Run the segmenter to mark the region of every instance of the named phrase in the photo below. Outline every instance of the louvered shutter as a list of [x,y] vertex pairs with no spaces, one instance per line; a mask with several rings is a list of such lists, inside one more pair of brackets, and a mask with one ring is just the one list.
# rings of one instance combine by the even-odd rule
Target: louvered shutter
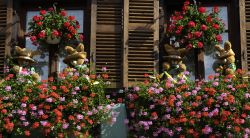
[[0,75],[3,75],[4,71],[4,64],[5,56],[10,53],[9,52],[8,49],[9,49],[11,40],[12,16],[12,0],[4,1],[5,0],[0,0]]
[[122,44],[122,5],[123,5],[121,0],[93,0],[92,7],[92,18],[96,18],[97,19],[92,19],[92,23],[96,23],[96,26],[91,28],[92,38],[91,46],[92,60],[91,58],[92,62],[96,64],[92,66],[92,69],[95,69],[97,73],[101,72],[102,67],[106,66],[108,70],[107,69],[109,76],[109,80],[111,83],[112,87],[118,88],[121,87],[122,80],[121,76],[122,72],[121,66],[122,62],[122,48],[121,50]]
[[154,72],[158,72],[158,51],[159,29],[159,0],[128,0],[128,2],[125,2],[125,7],[128,6],[128,23],[127,27],[128,31],[128,41],[127,45],[128,49],[126,53],[128,57],[127,56],[128,66],[127,64],[128,72],[128,86],[132,85],[136,82],[143,81],[146,79],[143,74],[153,74]]
[[242,68],[245,70],[250,70],[250,0],[241,0],[239,1],[240,9],[239,7],[240,13],[240,22],[241,40],[241,54]]
[[91,69],[99,73],[102,66],[107,66],[112,87],[118,88],[130,86],[136,82],[140,82],[145,80],[144,74],[151,74],[154,72],[158,72],[158,51],[159,29],[159,0],[113,0],[115,1],[107,0],[92,0],[91,13],[91,40],[90,44],[91,46],[91,60],[92,64]]

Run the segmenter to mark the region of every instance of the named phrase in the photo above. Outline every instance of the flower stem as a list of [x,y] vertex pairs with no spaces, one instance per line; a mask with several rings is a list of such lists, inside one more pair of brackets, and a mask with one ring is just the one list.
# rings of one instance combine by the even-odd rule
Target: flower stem
[[197,4],[196,0],[193,0],[195,6],[197,6]]

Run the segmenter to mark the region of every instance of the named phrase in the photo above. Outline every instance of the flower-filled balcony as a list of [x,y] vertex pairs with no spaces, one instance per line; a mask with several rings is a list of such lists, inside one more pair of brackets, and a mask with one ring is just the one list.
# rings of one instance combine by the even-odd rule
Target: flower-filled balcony
[[[66,10],[57,8],[55,5],[47,10],[42,9],[33,16],[28,24],[26,36],[36,48],[32,49],[22,46],[15,46],[13,55],[8,61],[8,70],[0,82],[0,137],[56,137],[74,137],[92,138],[106,137],[111,138],[124,137],[138,138],[193,137],[250,137],[250,86],[248,81],[249,75],[241,69],[237,69],[235,55],[230,41],[222,41],[222,34],[225,30],[225,25],[219,17],[220,10],[216,6],[208,13],[206,7],[201,7],[186,1],[181,12],[175,12],[171,17],[166,32],[167,36],[171,41],[162,46],[164,54],[162,58],[162,73],[154,73],[158,66],[154,59],[157,54],[153,53],[159,49],[155,47],[158,35],[155,29],[158,24],[154,20],[158,9],[152,7],[158,4],[153,0],[149,0],[141,5],[137,0],[129,1],[121,1],[110,3],[98,0],[94,7],[98,20],[92,19],[97,25],[88,30],[97,31],[91,35],[91,41],[97,41],[90,49],[96,52],[90,56],[91,61],[99,63],[94,68],[96,72],[89,67],[88,52],[83,42],[85,36],[79,32],[80,24],[74,16],[70,15]],[[214,56],[215,61],[211,67],[216,72],[207,78],[201,77],[195,80],[190,77],[189,67],[185,64],[184,59],[192,52],[196,54],[195,60],[200,64],[200,58],[205,49],[210,49]],[[44,80],[34,67],[38,63],[34,58],[44,53],[48,53],[48,78]],[[124,94],[113,93],[109,96],[112,83],[116,86],[125,88],[118,90]],[[58,69],[59,56],[63,58],[61,62],[68,66],[62,70]],[[144,22],[149,22],[149,28],[144,26]],[[80,16],[84,16],[84,12],[79,10]],[[61,56],[59,50],[65,51]],[[146,10],[147,14],[139,15]],[[128,30],[120,30],[125,26]],[[110,16],[106,13],[113,14],[115,16]],[[149,73],[144,75],[146,69]],[[30,16],[36,12],[30,12]],[[127,15],[122,15],[123,11]],[[104,30],[106,26],[109,30]],[[96,40],[92,39],[93,35]]]

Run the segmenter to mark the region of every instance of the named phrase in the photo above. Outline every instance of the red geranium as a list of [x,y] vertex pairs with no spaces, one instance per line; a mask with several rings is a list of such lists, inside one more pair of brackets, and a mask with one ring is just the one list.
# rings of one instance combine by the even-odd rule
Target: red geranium
[[224,30],[224,26],[225,26],[221,19],[218,16],[218,11],[215,7],[214,12],[209,13],[207,12],[205,7],[198,7],[195,5],[190,4],[188,0],[184,4],[183,11],[181,12],[174,12],[174,14],[169,18],[171,19],[169,24],[167,28],[167,33],[169,37],[173,37],[176,42],[178,42],[181,47],[185,47],[190,48],[191,46],[194,48],[202,48],[205,46],[211,46],[221,42],[216,36],[221,34]]
[[195,22],[191,21],[189,21],[188,26],[191,27],[195,27]]
[[196,31],[195,33],[194,31],[194,35],[197,39],[198,38],[202,36],[202,32]]
[[59,36],[59,32],[57,30],[53,30],[52,33],[52,35],[56,37]]
[[222,36],[221,35],[217,35],[216,38],[217,41],[220,42],[222,41]]
[[214,6],[216,7],[213,7],[213,11],[214,13],[218,13],[219,11],[219,10],[218,6]]
[[40,26],[44,23],[41,22],[37,22],[37,25]]
[[33,21],[37,21],[41,20],[40,16],[37,16],[37,15],[33,17]]
[[212,17],[210,16],[209,15],[206,19],[207,22],[210,23],[212,22]]
[[70,39],[72,38],[72,35],[71,34],[67,34],[67,38]]
[[26,130],[27,131],[24,131],[25,136],[30,136],[30,131]]
[[75,16],[69,16],[68,19],[72,21],[75,20]]
[[81,34],[79,36],[80,40],[84,41],[85,40],[85,36]]
[[200,13],[205,13],[206,12],[206,8],[204,7],[199,7],[198,10]]
[[70,25],[70,23],[68,22],[64,22],[64,26],[67,27],[71,26]]
[[63,10],[59,13],[63,16],[66,16],[67,14],[65,10]]
[[41,15],[45,15],[46,14],[46,10],[41,10],[40,13]]
[[45,38],[45,31],[41,31],[38,35],[38,38]]
[[213,24],[213,28],[218,29],[221,27],[217,24]]
[[31,36],[30,39],[33,43],[34,42],[37,40],[36,36]]
[[53,8],[49,8],[48,11],[44,10],[41,10],[39,15],[35,15],[32,19],[33,19],[29,24],[29,30],[32,30],[28,33],[30,36],[34,36],[37,38],[35,39],[31,39],[32,43],[36,45],[39,44],[45,44],[49,41],[46,40],[57,38],[60,42],[61,43],[66,43],[70,41],[68,40],[77,40],[81,41],[80,35],[77,33],[79,28],[80,28],[80,24],[75,20],[75,16],[67,16],[67,12],[65,10]]
[[198,48],[203,48],[203,43],[202,42],[198,42],[197,44]]
[[207,26],[203,24],[202,26],[201,24],[201,29],[202,31],[206,31],[207,30]]

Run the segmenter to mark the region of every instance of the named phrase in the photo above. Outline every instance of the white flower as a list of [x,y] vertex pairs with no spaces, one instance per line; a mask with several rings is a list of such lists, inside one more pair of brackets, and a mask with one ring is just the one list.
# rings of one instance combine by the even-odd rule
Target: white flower
[[96,81],[92,84],[95,85],[96,85],[100,83],[99,81]]
[[73,103],[76,104],[78,103],[78,100],[77,99],[73,99]]

